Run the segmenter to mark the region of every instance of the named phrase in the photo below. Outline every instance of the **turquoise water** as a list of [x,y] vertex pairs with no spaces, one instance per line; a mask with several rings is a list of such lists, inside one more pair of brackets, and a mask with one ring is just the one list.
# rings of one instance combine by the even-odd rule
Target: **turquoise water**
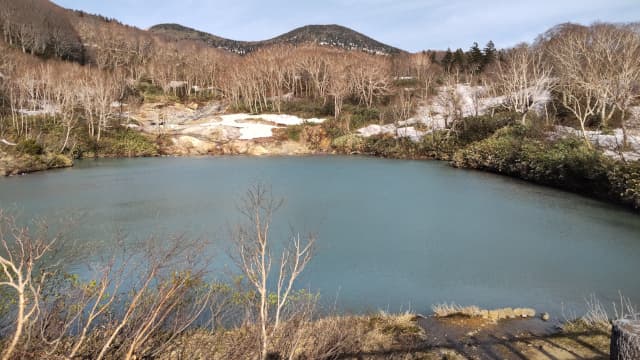
[[586,297],[594,292],[605,304],[616,299],[620,290],[638,305],[640,298],[640,216],[601,202],[491,174],[454,169],[441,162],[407,161],[352,157],[317,157],[275,158],[210,157],[206,158],[166,158],[81,161],[73,168],[0,179],[0,206],[19,210],[23,215],[53,218],[74,214],[81,216],[74,235],[80,241],[89,242],[106,252],[114,244],[113,235],[120,228],[132,238],[141,238],[152,232],[167,234],[181,233],[215,240],[213,274],[234,268],[225,253],[230,248],[228,228],[239,220],[235,204],[249,186],[257,181],[270,184],[274,193],[286,198],[286,205],[276,216],[274,237],[287,238],[289,225],[301,232],[315,232],[318,237],[316,254],[300,281],[299,286],[320,292],[325,300],[345,310],[358,312],[376,310],[428,312],[431,304],[444,301],[488,307],[507,306],[528,306],[555,313],[580,311]]

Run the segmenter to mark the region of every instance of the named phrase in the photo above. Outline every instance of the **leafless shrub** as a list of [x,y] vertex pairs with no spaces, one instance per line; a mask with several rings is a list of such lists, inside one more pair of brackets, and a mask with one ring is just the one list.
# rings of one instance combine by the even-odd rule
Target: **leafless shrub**
[[271,223],[274,213],[283,205],[283,200],[274,198],[270,190],[264,185],[259,184],[253,186],[247,193],[240,206],[241,213],[245,216],[246,224],[238,226],[233,235],[233,239],[236,246],[235,260],[237,264],[257,292],[258,298],[257,310],[261,336],[260,348],[261,358],[266,359],[269,351],[274,334],[278,333],[280,324],[288,309],[293,291],[293,286],[296,280],[311,259],[313,246],[315,241],[314,237],[301,238],[299,234],[293,236],[275,263],[277,267],[276,289],[274,293],[270,292],[269,283],[271,276],[271,267],[274,262],[271,251],[272,243],[270,236]]
[[494,74],[495,80],[494,87],[500,95],[505,96],[505,104],[509,109],[522,115],[521,123],[525,124],[528,112],[545,101],[545,94],[549,93],[554,85],[554,80],[551,75],[551,68],[543,62],[542,52],[535,48],[525,45],[521,45],[509,51],[504,62],[498,62]]
[[30,334],[30,329],[35,323],[41,312],[41,304],[42,290],[56,266],[44,260],[52,252],[59,239],[59,235],[50,235],[47,225],[42,222],[35,222],[35,230],[19,224],[16,218],[0,210],[0,266],[2,270],[0,274],[0,291],[5,292],[0,300],[7,308],[3,309],[12,320],[9,326],[10,332],[9,341],[1,353],[3,360],[8,360],[13,356],[24,337]]
[[610,328],[610,323],[607,311],[600,301],[598,299],[595,294],[591,294],[586,300],[585,299],[587,308],[585,315],[581,319],[587,326],[597,328],[603,328],[607,329]]

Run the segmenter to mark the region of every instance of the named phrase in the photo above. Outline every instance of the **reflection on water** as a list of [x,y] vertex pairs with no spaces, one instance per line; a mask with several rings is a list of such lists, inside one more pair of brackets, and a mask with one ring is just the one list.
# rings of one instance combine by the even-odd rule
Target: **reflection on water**
[[342,309],[359,311],[381,309],[427,311],[432,303],[446,301],[490,307],[505,306],[532,306],[540,310],[560,312],[561,306],[573,307],[583,304],[586,296],[594,292],[606,302],[615,299],[620,291],[640,303],[640,260],[640,217],[609,205],[582,197],[490,174],[453,169],[441,163],[344,157],[262,158],[178,158],[82,161],[74,168],[0,180],[0,206],[18,208],[26,215],[54,217],[72,214],[82,215],[74,236],[105,251],[113,246],[114,233],[120,229],[134,238],[143,238],[151,232],[161,234],[186,233],[215,240],[216,260],[211,269],[220,269],[232,266],[226,254],[228,226],[238,221],[235,203],[252,182],[259,181],[271,184],[275,193],[286,197],[286,205],[277,216],[274,235],[285,239],[291,225],[301,232],[313,231],[319,236],[317,253],[301,280],[300,286],[320,291],[325,299],[336,300]]

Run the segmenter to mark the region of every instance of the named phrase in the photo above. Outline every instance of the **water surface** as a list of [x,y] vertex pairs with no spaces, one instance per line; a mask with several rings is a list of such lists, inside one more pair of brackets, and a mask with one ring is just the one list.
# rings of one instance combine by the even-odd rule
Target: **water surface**
[[95,243],[105,249],[113,245],[113,233],[120,228],[133,237],[143,237],[150,233],[183,233],[215,239],[217,256],[212,268],[219,269],[232,265],[224,253],[229,246],[227,227],[238,221],[236,202],[251,184],[259,181],[273,185],[273,192],[286,198],[286,206],[277,214],[275,235],[284,238],[290,225],[302,232],[313,231],[319,236],[316,254],[300,282],[300,286],[321,292],[324,299],[335,301],[341,309],[352,311],[384,310],[397,311],[409,309],[426,313],[431,304],[444,301],[488,307],[507,306],[530,306],[542,311],[561,312],[563,308],[579,310],[586,297],[595,292],[606,304],[615,299],[620,291],[640,304],[640,217],[619,208],[575,195],[495,175],[451,168],[440,162],[406,161],[351,157],[250,158],[240,157],[206,158],[168,158],[80,161],[74,168],[0,179],[0,206],[17,208],[26,216],[54,217],[71,214],[84,214],[75,235],[82,241]]

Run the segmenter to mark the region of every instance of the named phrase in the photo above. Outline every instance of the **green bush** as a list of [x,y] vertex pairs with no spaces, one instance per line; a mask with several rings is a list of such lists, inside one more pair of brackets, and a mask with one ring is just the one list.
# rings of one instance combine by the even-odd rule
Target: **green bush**
[[50,157],[47,164],[49,168],[54,168],[69,167],[73,165],[73,161],[68,157],[64,155],[60,154],[55,154]]
[[529,129],[522,126],[513,126],[499,130],[491,137],[463,148],[455,153],[452,162],[453,166],[485,170],[512,176],[542,184],[617,202],[640,209],[640,166],[639,162],[625,163],[610,159],[597,150],[590,147],[580,138],[570,137],[553,141],[529,137]]
[[109,136],[102,139],[98,145],[98,154],[101,156],[122,156],[126,157],[147,156],[156,156],[158,153],[157,145],[150,139],[144,135],[134,130],[128,129],[118,129],[115,134]]
[[339,137],[344,136],[349,134],[344,128],[343,124],[338,120],[332,117],[322,123],[321,125],[327,134],[329,138],[333,139],[337,139]]
[[43,154],[44,150],[42,146],[37,142],[33,139],[26,139],[19,142],[16,147],[16,151],[23,154],[30,155],[39,155]]
[[305,118],[309,118],[316,117],[320,118],[333,116],[334,112],[334,105],[333,101],[328,101],[323,104],[320,101],[296,99],[291,101],[283,101],[281,105],[281,112]]
[[341,116],[350,116],[350,125],[351,129],[356,129],[364,127],[374,122],[379,122],[380,111],[375,108],[367,108],[363,106],[357,105],[345,104]]
[[358,135],[354,134],[348,134],[336,138],[332,141],[331,146],[338,151],[342,153],[349,153],[360,152],[364,151],[364,148],[366,140],[362,137]]
[[640,209],[640,162],[638,161],[629,163],[615,162],[610,166],[608,173],[608,178],[611,185],[610,192],[613,197],[620,199],[623,203],[631,206],[636,209]]
[[463,144],[467,144],[485,139],[490,136],[499,129],[515,123],[515,115],[512,113],[500,113],[493,116],[487,115],[466,117],[457,123],[453,129],[457,136],[459,141]]
[[300,141],[300,136],[302,132],[303,128],[303,125],[291,125],[293,126],[288,126],[285,128],[286,134],[288,140],[296,141],[296,142]]
[[423,137],[420,143],[420,153],[425,157],[443,160],[449,160],[458,149],[462,146],[458,138],[447,131],[442,130],[438,131],[435,131]]

